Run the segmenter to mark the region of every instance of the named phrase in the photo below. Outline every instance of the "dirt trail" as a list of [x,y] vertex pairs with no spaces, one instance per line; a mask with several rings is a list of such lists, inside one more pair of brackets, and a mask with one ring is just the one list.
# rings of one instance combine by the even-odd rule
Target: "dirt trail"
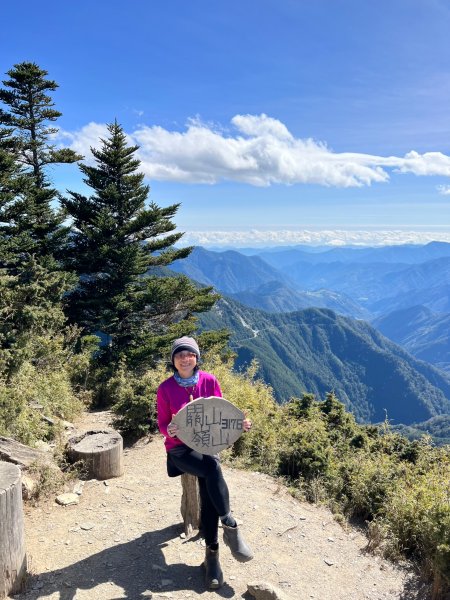
[[[411,576],[381,559],[364,553],[366,538],[355,530],[344,530],[326,509],[295,501],[276,481],[265,475],[224,468],[231,495],[231,505],[255,554],[254,560],[245,564],[235,563],[227,547],[221,544],[221,560],[226,582],[219,591],[205,591],[200,566],[205,550],[199,538],[183,539],[180,512],[180,478],[168,479],[165,468],[165,456],[161,436],[156,436],[152,442],[142,441],[124,452],[125,473],[123,477],[103,482],[92,480],[86,482],[78,505],[62,507],[52,501],[36,507],[25,507],[25,520],[27,551],[31,573],[26,591],[14,597],[19,600],[92,600],[217,598],[248,599],[247,583],[266,580],[281,589],[290,600],[424,600],[424,594],[417,590]],[[104,412],[86,415],[76,428],[81,431],[105,426],[110,415]]]

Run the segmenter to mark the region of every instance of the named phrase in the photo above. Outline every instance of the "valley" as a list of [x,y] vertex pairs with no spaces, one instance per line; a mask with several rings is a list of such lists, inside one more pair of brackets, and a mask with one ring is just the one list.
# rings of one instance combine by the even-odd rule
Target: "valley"
[[[424,245],[392,246],[380,248],[337,248],[310,252],[296,248],[240,252],[235,250],[215,251],[199,247],[186,259],[173,263],[172,269],[206,285],[211,285],[223,296],[214,309],[200,316],[201,329],[229,328],[231,335],[231,347],[236,353],[236,368],[242,368],[256,358],[259,366],[259,374],[273,389],[278,402],[284,402],[293,396],[312,393],[321,398],[332,389],[361,422],[380,422],[386,418],[394,425],[416,425],[419,432],[423,422],[434,423],[433,419],[450,413],[450,244],[434,242]],[[449,432],[439,421],[439,435],[444,436]]]

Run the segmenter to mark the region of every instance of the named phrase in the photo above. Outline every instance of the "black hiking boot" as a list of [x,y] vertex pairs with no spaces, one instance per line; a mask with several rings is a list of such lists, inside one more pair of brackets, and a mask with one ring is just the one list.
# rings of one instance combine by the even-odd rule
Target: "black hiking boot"
[[238,526],[234,527],[230,527],[224,524],[223,525],[223,539],[225,543],[230,549],[233,556],[237,561],[242,562],[250,561],[253,557],[253,552],[246,543],[240,531]]
[[219,553],[218,546],[216,550],[212,550],[210,547],[206,547],[205,559],[203,565],[204,570],[205,568],[205,582],[207,589],[218,589],[223,585],[224,581],[223,577],[223,573],[220,566],[219,559]]

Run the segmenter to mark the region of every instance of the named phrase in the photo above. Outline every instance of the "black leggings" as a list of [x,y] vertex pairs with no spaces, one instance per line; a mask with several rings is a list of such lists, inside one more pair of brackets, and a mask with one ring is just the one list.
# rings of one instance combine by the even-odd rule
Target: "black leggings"
[[206,545],[209,546],[218,543],[218,526],[219,516],[224,516],[230,512],[229,491],[223,476],[219,460],[216,456],[203,455],[184,445],[175,447],[169,451],[170,457],[175,466],[181,471],[198,477],[201,506],[201,521]]

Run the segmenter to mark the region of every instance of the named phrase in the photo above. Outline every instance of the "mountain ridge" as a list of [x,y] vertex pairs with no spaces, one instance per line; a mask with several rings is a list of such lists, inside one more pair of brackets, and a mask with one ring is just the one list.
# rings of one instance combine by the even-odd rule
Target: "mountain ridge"
[[271,314],[244,306],[229,298],[222,298],[210,312],[199,316],[201,329],[229,328],[232,332],[230,344],[237,354],[236,367],[241,368],[255,358],[259,361],[259,374],[274,390],[275,396],[280,403],[292,396],[300,397],[304,393],[313,393],[320,398],[333,389],[338,397],[355,415],[360,422],[381,422],[387,415],[393,422],[406,424],[423,421],[440,414],[450,414],[450,378],[430,365],[416,359],[365,322],[344,317],[326,309],[308,309],[291,313]]
[[416,357],[432,364],[450,373],[450,315],[435,312],[423,305],[418,305],[394,311],[375,320],[372,324],[384,335],[393,341],[399,344]]

